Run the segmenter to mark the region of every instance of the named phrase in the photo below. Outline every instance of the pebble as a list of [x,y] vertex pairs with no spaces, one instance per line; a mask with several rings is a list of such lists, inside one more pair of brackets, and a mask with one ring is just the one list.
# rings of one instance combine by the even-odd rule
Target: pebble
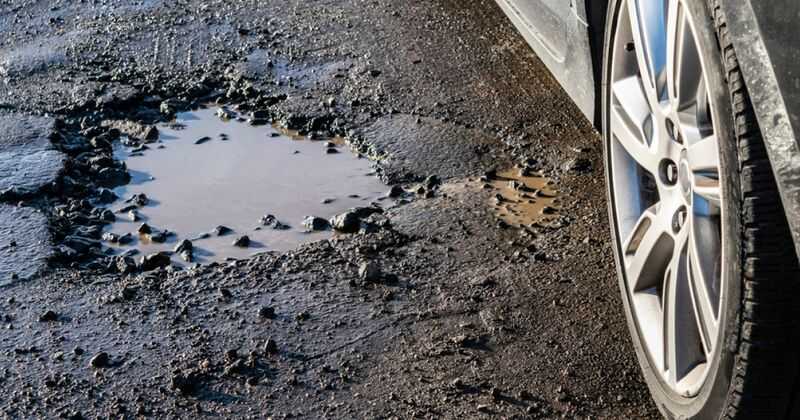
[[359,268],[358,274],[360,279],[365,282],[377,282],[382,276],[382,272],[380,267],[377,262],[370,261],[366,261],[361,264]]
[[245,248],[250,246],[251,242],[250,238],[246,235],[244,235],[239,237],[233,242],[234,247],[235,246]]
[[302,224],[305,228],[311,231],[320,231],[327,230],[330,226],[329,221],[319,217],[313,216],[307,216],[304,220]]
[[98,353],[90,359],[90,366],[94,368],[104,368],[109,366],[110,360],[109,355],[105,352]]
[[39,321],[42,322],[53,322],[58,320],[58,316],[55,312],[51,310],[48,310],[41,315],[40,314]]
[[275,318],[275,311],[273,307],[266,306],[262,306],[264,307],[259,308],[258,315],[262,318],[266,318],[271,319]]
[[213,233],[217,236],[223,236],[232,232],[234,231],[226,226],[220,225],[216,227],[215,227]]

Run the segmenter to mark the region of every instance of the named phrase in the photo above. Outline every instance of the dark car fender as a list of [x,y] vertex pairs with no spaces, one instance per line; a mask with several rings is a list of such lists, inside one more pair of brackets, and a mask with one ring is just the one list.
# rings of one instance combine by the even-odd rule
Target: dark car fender
[[800,32],[797,25],[800,18],[800,2],[793,0],[721,0],[721,6],[727,20],[728,27],[762,134],[780,192],[786,216],[791,230],[796,252],[800,258],[800,146],[798,142],[800,131]]

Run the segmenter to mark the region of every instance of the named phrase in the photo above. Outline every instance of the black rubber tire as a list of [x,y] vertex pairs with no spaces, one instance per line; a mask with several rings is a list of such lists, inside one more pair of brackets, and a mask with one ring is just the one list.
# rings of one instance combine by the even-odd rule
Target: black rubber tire
[[[800,358],[796,352],[799,335],[800,305],[795,300],[800,287],[800,269],[778,190],[756,118],[728,32],[725,18],[717,0],[687,3],[694,12],[698,35],[704,45],[702,53],[711,65],[708,70],[709,90],[718,105],[714,118],[719,141],[726,221],[724,233],[723,268],[728,280],[724,291],[723,330],[718,342],[718,352],[707,380],[697,397],[685,398],[665,389],[657,374],[652,372],[637,331],[620,266],[618,236],[613,232],[622,297],[634,347],[642,367],[643,375],[658,408],[666,418],[727,419],[780,419],[797,418],[799,408],[794,406],[798,388]],[[606,58],[610,49],[611,36],[616,29],[615,15],[622,0],[612,0],[609,8],[604,48]],[[609,60],[604,58],[603,83],[603,130],[606,135],[607,120]],[[609,186],[610,217],[613,222],[613,192]],[[606,142],[607,185],[610,165]]]

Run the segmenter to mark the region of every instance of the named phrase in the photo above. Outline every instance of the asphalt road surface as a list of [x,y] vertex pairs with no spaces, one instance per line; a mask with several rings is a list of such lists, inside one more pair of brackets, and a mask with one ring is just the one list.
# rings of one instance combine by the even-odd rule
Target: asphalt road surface
[[[608,229],[599,137],[491,0],[371,1],[362,0],[156,1],[8,1],[0,3],[0,244],[0,409],[7,418],[205,418],[653,418],[658,416],[639,374],[618,296]],[[120,133],[145,139],[149,126],[168,120],[174,112],[212,101],[232,105],[244,115],[257,109],[278,125],[313,135],[343,135],[354,149],[375,161],[376,172],[387,185],[404,187],[406,197],[368,220],[369,229],[246,260],[180,270],[161,268],[161,261],[98,255],[101,188],[126,182],[126,171],[109,152]],[[493,194],[479,179],[514,166],[546,175],[560,195],[558,218],[544,225],[521,228],[500,222],[491,204]]]

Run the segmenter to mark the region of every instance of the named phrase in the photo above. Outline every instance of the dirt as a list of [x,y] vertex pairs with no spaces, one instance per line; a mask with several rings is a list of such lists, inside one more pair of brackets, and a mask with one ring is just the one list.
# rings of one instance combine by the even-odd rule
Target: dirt
[[[32,232],[20,245],[36,259],[53,254],[45,268],[17,273],[0,247],[6,277],[0,309],[0,390],[2,415],[12,418],[52,417],[435,418],[657,418],[657,413],[642,382],[619,301],[607,225],[599,138],[492,1],[437,0],[428,2],[271,0],[256,2],[189,1],[175,4],[158,1],[47,2],[30,4],[14,0],[0,5],[0,112],[9,132],[23,132],[33,118],[51,119],[42,135],[0,137],[0,154],[29,150],[42,174],[34,184],[13,180],[0,194],[3,231]],[[142,260],[107,255],[98,235],[110,224],[102,213],[108,190],[126,185],[134,174],[112,152],[128,134],[141,146],[176,114],[213,101],[307,138],[342,137],[356,152],[376,162],[376,174],[400,204],[380,214],[354,214],[339,221],[357,229],[283,251],[270,251],[252,258],[180,269],[157,254]],[[491,201],[497,191],[483,188],[498,172],[522,166],[553,182],[553,220],[519,226],[499,220]],[[15,163],[4,160],[0,173]]]

